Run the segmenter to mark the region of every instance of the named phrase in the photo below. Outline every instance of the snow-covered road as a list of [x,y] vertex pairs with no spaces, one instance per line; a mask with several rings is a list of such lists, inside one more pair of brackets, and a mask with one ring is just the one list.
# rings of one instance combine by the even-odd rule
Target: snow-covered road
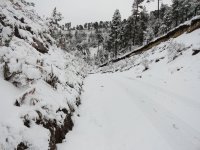
[[199,100],[194,98],[196,95],[190,97],[191,92],[187,94],[170,90],[170,86],[160,86],[163,84],[158,84],[157,79],[150,79],[146,80],[132,77],[130,73],[116,73],[114,74],[103,74],[105,75],[98,74],[89,76],[86,80],[84,90],[82,97],[82,104],[80,108],[80,117],[75,117],[75,126],[72,132],[71,132],[66,136],[67,138],[65,143],[57,146],[59,150],[141,150],[200,150],[200,105]]

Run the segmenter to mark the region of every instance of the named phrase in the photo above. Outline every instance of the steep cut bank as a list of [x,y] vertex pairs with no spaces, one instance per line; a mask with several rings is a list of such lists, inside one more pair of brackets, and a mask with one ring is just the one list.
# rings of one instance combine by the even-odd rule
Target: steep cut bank
[[1,0],[0,3],[0,149],[5,150],[17,149],[18,150],[28,149],[37,150],[56,150],[56,143],[61,143],[65,136],[72,128],[74,124],[71,117],[76,115],[76,110],[80,103],[80,97],[84,77],[85,79],[87,65],[83,60],[72,55],[64,51],[56,46],[54,39],[50,36],[48,28],[45,21],[38,16],[32,9],[33,4],[25,2],[24,0]]

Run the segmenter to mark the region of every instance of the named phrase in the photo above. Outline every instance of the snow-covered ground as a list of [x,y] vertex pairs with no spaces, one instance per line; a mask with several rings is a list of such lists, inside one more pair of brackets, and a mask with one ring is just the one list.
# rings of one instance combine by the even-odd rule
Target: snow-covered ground
[[84,92],[82,96],[82,104],[79,113],[81,117],[75,117],[75,126],[72,132],[67,135],[65,143],[58,145],[58,150],[66,150],[64,149],[74,150],[130,150],[134,149],[139,150],[196,150],[200,149],[200,91],[200,53],[194,53],[194,50],[200,51],[200,28],[192,33],[184,34],[179,37],[160,44],[150,50],[132,58],[118,62],[102,69],[104,72],[115,70],[120,70],[125,72],[118,72],[102,74],[97,74],[89,76],[85,81]]
[[[66,143],[60,146],[59,149],[63,150],[67,149],[74,150],[86,149],[91,150],[128,150],[132,149],[145,150],[196,150],[200,148],[200,129],[199,131],[200,121],[199,117],[200,113],[200,105],[198,89],[195,90],[195,86],[200,88],[200,83],[193,84],[194,88],[188,87],[187,83],[178,84],[183,88],[180,89],[176,88],[178,83],[178,81],[171,84],[165,83],[153,76],[148,76],[144,79],[136,79],[131,71],[123,74],[93,75],[86,80],[85,91],[82,98],[83,103],[80,110],[80,117],[76,118],[74,130],[67,136]],[[185,94],[180,93],[185,91]]]

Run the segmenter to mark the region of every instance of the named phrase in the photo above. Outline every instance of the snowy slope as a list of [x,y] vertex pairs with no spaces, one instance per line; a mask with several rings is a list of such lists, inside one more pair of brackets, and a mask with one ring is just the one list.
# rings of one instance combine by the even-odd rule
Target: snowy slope
[[139,55],[134,56],[128,59],[115,63],[103,68],[102,72],[114,72],[112,73],[90,75],[85,82],[84,91],[82,98],[82,105],[79,113],[80,117],[75,118],[76,122],[74,130],[67,136],[66,142],[58,147],[61,150],[69,149],[78,150],[82,149],[93,150],[181,150],[196,150],[200,149],[200,93],[199,94],[200,84],[200,28],[191,33],[182,35],[177,38],[164,42],[157,46]]
[[82,59],[79,59],[57,47],[53,38],[49,35],[47,25],[32,9],[31,4],[20,0],[1,0],[0,3],[0,150],[23,149],[28,148],[34,150],[40,150],[55,149],[56,144],[61,142],[67,132],[72,129],[73,123],[71,118],[80,102],[80,95],[83,82],[88,67]]

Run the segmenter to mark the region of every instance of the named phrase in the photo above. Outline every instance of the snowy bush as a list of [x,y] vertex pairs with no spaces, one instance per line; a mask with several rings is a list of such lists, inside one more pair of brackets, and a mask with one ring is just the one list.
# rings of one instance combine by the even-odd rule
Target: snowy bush
[[174,60],[179,56],[182,55],[182,50],[183,52],[186,48],[184,44],[179,43],[172,41],[170,41],[167,48],[168,58],[168,62],[170,62]]
[[13,33],[11,28],[9,27],[3,27],[0,22],[0,37],[1,41],[0,42],[0,47],[2,45],[9,46],[9,44],[13,36]]
[[58,78],[53,72],[53,71],[46,77],[45,81],[55,89],[57,88],[57,83],[59,83],[60,82]]
[[143,72],[144,71],[145,71],[149,69],[149,61],[147,59],[143,59],[141,63],[144,68]]

